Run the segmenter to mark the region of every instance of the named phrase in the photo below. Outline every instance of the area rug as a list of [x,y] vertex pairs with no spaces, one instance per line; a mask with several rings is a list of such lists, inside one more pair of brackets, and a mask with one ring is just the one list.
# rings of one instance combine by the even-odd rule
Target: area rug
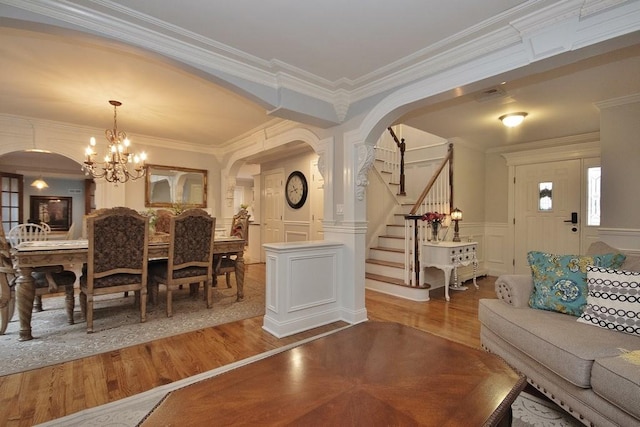
[[552,402],[525,392],[522,392],[518,397],[512,406],[513,416],[512,427],[573,427],[584,426],[581,423]]
[[74,316],[77,323],[69,326],[64,306],[64,296],[45,298],[43,304],[45,311],[32,313],[32,333],[35,339],[24,342],[19,342],[19,323],[16,312],[5,333],[0,338],[0,376],[59,363],[151,341],[157,339],[265,314],[265,284],[252,281],[245,281],[244,289],[245,299],[236,303],[236,288],[221,287],[214,290],[214,304],[212,309],[207,309],[201,290],[198,298],[190,297],[188,288],[173,293],[173,317],[166,318],[166,297],[161,287],[157,306],[148,304],[146,323],[140,323],[139,309],[135,308],[132,292],[126,298],[121,294],[99,298],[94,303],[94,333],[86,334],[86,322],[82,321],[77,295]]

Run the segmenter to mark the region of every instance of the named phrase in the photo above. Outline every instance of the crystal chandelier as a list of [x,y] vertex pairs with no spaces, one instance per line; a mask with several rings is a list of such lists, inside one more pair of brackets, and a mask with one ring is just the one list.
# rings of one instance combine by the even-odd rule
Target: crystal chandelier
[[[108,151],[102,163],[95,160],[96,154],[95,148],[96,144],[95,138],[91,136],[90,143],[85,152],[86,156],[82,169],[86,175],[98,179],[104,178],[107,182],[112,182],[116,184],[120,182],[124,183],[130,179],[135,180],[145,176],[146,170],[144,164],[147,155],[144,152],[139,155],[131,153],[129,151],[130,142],[124,131],[118,131],[117,126],[117,107],[122,105],[120,101],[110,100],[109,103],[114,106],[114,122],[113,129],[109,129],[105,130],[105,135],[109,143]],[[133,164],[133,170],[129,170],[129,164]]]

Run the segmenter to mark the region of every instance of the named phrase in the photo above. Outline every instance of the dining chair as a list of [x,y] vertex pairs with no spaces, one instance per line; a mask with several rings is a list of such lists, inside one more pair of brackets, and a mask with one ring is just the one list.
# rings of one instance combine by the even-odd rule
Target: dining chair
[[[59,292],[61,288],[64,288],[67,300],[66,304],[67,310],[68,320],[70,324],[74,324],[73,313],[75,304],[74,299],[73,286],[76,280],[76,275],[71,271],[67,270],[61,265],[54,266],[40,267],[36,268],[32,274],[35,281],[36,293],[34,301],[34,309],[39,312],[43,311],[42,299],[42,295],[49,293],[55,293]],[[7,236],[10,245],[14,247],[23,242],[36,241],[47,241],[51,229],[49,225],[45,223],[26,223],[20,224],[11,228]]]
[[74,238],[75,232],[75,223],[72,223],[67,231],[65,238],[67,240],[71,240]]
[[[225,275],[227,288],[231,288],[230,274],[236,272],[236,255],[231,255],[223,254],[214,256],[214,266],[215,275]],[[249,223],[250,215],[246,209],[242,209],[233,217],[230,236],[235,236],[244,240],[246,245],[248,241]]]
[[[0,336],[6,332],[7,327],[13,316],[15,307],[15,289],[17,273],[13,267],[11,255],[10,251],[11,247],[4,232],[4,228],[0,227]],[[66,307],[69,324],[73,324],[74,297],[73,292],[73,286],[76,277],[74,273],[70,271],[62,271],[61,267],[52,266],[47,268],[47,273],[41,271],[32,272],[32,276],[35,282],[36,297],[40,297],[45,294],[58,291],[60,287],[64,287],[66,296]],[[49,282],[46,277],[47,274],[51,274],[52,278]],[[50,288],[50,282],[55,286]]]
[[28,223],[23,224],[19,224],[10,229],[7,237],[12,247],[16,247],[19,243],[27,241],[37,241],[48,240],[48,234],[47,227],[40,224]]
[[13,316],[15,305],[15,280],[17,276],[12,264],[10,253],[10,246],[5,236],[4,228],[0,226],[0,335],[4,334],[7,328],[9,322]]
[[182,285],[191,284],[191,295],[197,294],[200,284],[204,283],[204,291],[207,308],[211,308],[213,303],[212,283],[213,279],[213,253],[215,226],[216,219],[212,217],[205,211],[201,209],[188,209],[179,215],[170,217],[170,231],[168,259],[163,262],[156,262],[151,265],[149,288],[152,302],[157,301],[158,288],[160,284],[166,285],[167,317],[173,316],[172,303],[172,292]]
[[170,234],[170,220],[174,215],[170,210],[162,209],[158,209],[156,213],[155,231],[158,233],[165,233]]
[[82,312],[87,322],[87,333],[93,333],[94,303],[95,297],[122,292],[132,291],[137,292],[140,311],[140,322],[146,322],[146,311],[148,240],[148,217],[142,215],[132,209],[124,207],[117,207],[103,210],[95,215],[86,216],[88,247],[87,262],[80,280],[80,302]]

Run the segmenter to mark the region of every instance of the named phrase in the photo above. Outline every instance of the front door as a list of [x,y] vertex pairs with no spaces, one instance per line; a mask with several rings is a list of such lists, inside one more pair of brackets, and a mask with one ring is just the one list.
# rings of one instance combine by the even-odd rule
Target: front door
[[516,274],[531,274],[526,256],[528,251],[537,250],[557,254],[579,254],[581,250],[580,240],[581,214],[581,161],[578,159],[516,166],[515,171],[515,179],[514,270]]

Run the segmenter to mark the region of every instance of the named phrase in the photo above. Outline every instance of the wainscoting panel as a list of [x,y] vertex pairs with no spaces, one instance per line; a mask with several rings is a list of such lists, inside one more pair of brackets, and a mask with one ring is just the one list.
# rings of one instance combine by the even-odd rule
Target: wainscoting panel
[[[335,275],[337,272],[337,261],[335,253],[329,253],[324,255],[319,254],[314,256],[303,256],[291,257],[289,263],[289,280],[294,283],[304,283],[317,278],[321,278],[320,283],[315,286],[289,286],[289,314],[299,310],[307,310],[319,306],[335,303],[337,302],[337,285],[338,279]],[[333,273],[335,277],[327,277]]]
[[310,238],[310,230],[311,226],[310,222],[306,221],[284,221],[284,232],[285,242],[299,242],[308,241]]
[[267,261],[266,282],[266,310],[263,322],[263,329],[275,336],[280,338],[337,321],[342,320],[341,302],[338,291],[339,278],[343,275],[344,246],[340,243],[323,241],[272,243],[264,245]]
[[508,224],[504,223],[486,223],[484,232],[485,236],[484,253],[484,265],[487,270],[487,274],[494,276],[499,276],[502,274],[508,274],[513,272],[512,256],[512,252],[509,248],[508,239]]

